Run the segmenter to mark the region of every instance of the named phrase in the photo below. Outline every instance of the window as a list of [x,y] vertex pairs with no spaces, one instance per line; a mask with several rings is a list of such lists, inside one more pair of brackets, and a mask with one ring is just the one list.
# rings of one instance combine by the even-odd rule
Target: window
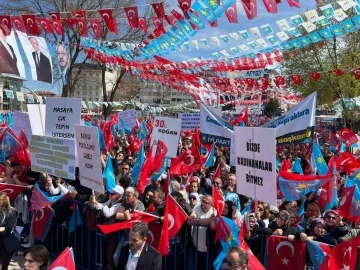
[[86,95],[86,91],[83,91],[82,93],[85,97]]
[[176,101],[176,98],[172,98],[171,101]]
[[181,103],[182,99],[180,98],[179,98],[175,101],[180,101]]

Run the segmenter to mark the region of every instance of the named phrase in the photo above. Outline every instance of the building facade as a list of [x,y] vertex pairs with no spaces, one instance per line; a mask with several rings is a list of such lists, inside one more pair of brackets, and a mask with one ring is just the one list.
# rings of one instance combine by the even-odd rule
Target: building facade
[[[13,76],[8,74],[0,74],[0,90],[1,88],[0,95],[0,111],[5,110],[20,110],[21,106],[21,102],[19,101],[18,100],[16,96],[16,92],[21,92],[21,89],[23,85],[23,79],[17,76]],[[8,97],[5,90],[9,90],[14,92],[12,97]]]

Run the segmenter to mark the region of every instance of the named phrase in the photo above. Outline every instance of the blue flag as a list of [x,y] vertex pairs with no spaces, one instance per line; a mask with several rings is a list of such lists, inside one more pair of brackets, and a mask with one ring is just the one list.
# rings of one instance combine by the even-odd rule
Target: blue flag
[[334,175],[330,181],[333,181],[333,186],[332,194],[327,194],[327,196],[333,195],[332,196],[332,198],[330,202],[326,203],[324,207],[324,211],[326,211],[338,206],[337,186],[337,184],[336,167],[334,164],[332,172]]
[[249,213],[251,212],[251,208],[252,204],[254,201],[255,200],[251,198],[250,201],[244,208],[241,212],[242,217],[244,215],[246,214],[244,213]]
[[102,176],[106,179],[106,189],[107,191],[111,190],[115,187],[116,183],[114,172],[114,171],[111,158],[109,154],[108,154],[104,171]]
[[313,241],[307,241],[307,246],[308,252],[310,256],[310,259],[312,263],[315,270],[321,269],[320,268],[321,266],[324,261],[325,261],[326,257],[323,250],[322,249],[319,245],[319,244]]
[[303,175],[303,173],[304,175],[303,170],[300,163],[301,159],[300,158],[296,158],[292,166],[292,169],[291,169],[293,173],[297,173]]
[[99,126],[98,129],[98,136],[100,148],[100,151],[101,153],[105,150],[106,146],[104,137],[102,132]]
[[69,220],[68,221],[67,226],[70,234],[78,227],[82,225],[82,218],[77,204],[75,204],[75,207],[71,216]]
[[158,172],[154,172],[151,178],[153,180],[157,180],[165,171],[168,166],[168,162],[169,158],[165,157],[164,158],[162,162],[162,164],[163,164],[161,168]]
[[141,169],[144,163],[145,159],[144,146],[144,141],[136,158],[133,168],[131,172],[132,186],[136,186],[138,180],[139,174],[140,176]]
[[139,140],[143,140],[148,136],[149,132],[144,121],[142,121],[142,123],[140,125],[138,134],[138,138]]
[[212,147],[207,159],[204,165],[202,166],[205,167],[212,167],[214,162],[214,157],[215,147],[215,143]]
[[21,147],[21,145],[19,141],[12,135],[7,131],[6,130],[4,137],[3,137],[1,142],[0,157],[0,162],[5,162],[5,159],[11,156],[14,151],[18,151]]
[[314,142],[313,145],[312,154],[317,168],[317,172],[319,175],[323,175],[328,174],[329,170],[329,169],[324,159],[319,146],[318,144]]
[[119,116],[119,121],[121,124],[126,134],[129,135],[131,133],[131,129],[123,119]]

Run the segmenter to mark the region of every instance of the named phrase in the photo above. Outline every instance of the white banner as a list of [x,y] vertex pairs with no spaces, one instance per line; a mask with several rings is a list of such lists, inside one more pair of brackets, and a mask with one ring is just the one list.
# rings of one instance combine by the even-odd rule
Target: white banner
[[12,129],[18,137],[19,133],[20,135],[21,130],[24,130],[24,132],[27,136],[28,135],[32,134],[32,131],[30,121],[29,114],[16,111],[14,111],[13,116],[13,120],[14,118]]
[[276,159],[275,155],[276,151],[276,138],[275,129],[256,128],[234,127],[235,137],[236,170],[237,186],[237,192],[249,197],[266,202],[272,205],[276,205],[277,201],[276,172]]
[[121,116],[121,118],[131,129],[135,127],[136,125],[136,111],[133,107],[133,109],[126,110],[121,112],[118,112],[118,119],[119,117],[118,126],[119,130],[123,129],[123,127],[121,123],[120,118]]
[[79,170],[80,174],[79,175],[80,181],[82,185],[99,192],[104,194],[104,188],[102,174],[102,169],[100,155],[100,149],[98,135],[98,127],[83,126],[75,125],[76,139],[76,144],[78,156]]
[[70,179],[75,180],[75,140],[65,139],[56,139],[51,137],[32,135],[31,134],[29,143],[29,147],[31,159],[31,169],[36,172],[45,173],[66,179]]
[[46,112],[45,131],[45,135],[50,137],[71,139],[75,140],[75,125],[80,125],[81,115],[81,98],[52,98],[48,97],[46,100]]
[[236,165],[236,161],[235,144],[235,136],[234,133],[231,137],[230,154],[230,166],[234,166]]
[[182,120],[181,129],[182,130],[193,130],[196,128],[200,128],[200,113],[178,113],[178,118]]
[[34,135],[44,136],[45,134],[45,130],[46,110],[46,105],[42,104],[27,104],[27,108],[29,115],[32,133]]
[[314,92],[284,115],[283,115],[278,118],[263,125],[263,127],[270,128],[276,128],[276,137],[278,145],[285,144],[300,142],[304,141],[306,139],[312,138],[315,124],[316,102],[316,92]]
[[[168,157],[175,158],[177,155],[178,145],[181,128],[181,120],[172,118],[164,117],[155,117],[153,129],[151,139],[151,145],[155,144],[160,140],[164,142],[168,149],[166,156]],[[155,154],[156,148],[155,146],[152,153]]]
[[203,143],[210,144],[215,143],[220,146],[230,147],[230,143],[231,137],[234,133],[230,124],[226,121],[217,115],[215,111],[211,108],[201,104],[200,111],[200,124],[201,140]]

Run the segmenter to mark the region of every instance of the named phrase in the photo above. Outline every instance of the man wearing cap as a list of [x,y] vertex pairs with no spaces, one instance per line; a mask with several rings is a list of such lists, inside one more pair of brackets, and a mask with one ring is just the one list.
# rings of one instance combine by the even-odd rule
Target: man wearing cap
[[198,205],[200,201],[199,198],[199,194],[195,192],[191,193],[189,195],[189,204],[192,209],[194,209],[196,205]]
[[145,209],[144,205],[143,204],[140,200],[138,200],[139,193],[132,187],[128,187],[126,190],[126,200],[120,207],[116,215],[116,219],[123,220],[130,220],[133,212],[135,210],[140,211],[144,211]]
[[13,47],[9,44],[7,43],[6,38],[10,33],[10,31],[7,27],[2,24],[0,26],[0,73],[5,73],[14,74],[20,76],[19,71],[17,65],[17,58],[14,51]]
[[269,223],[270,223],[275,220],[279,213],[279,209],[276,207],[272,205],[270,206],[270,210]]
[[109,219],[114,216],[117,212],[121,205],[121,199],[124,193],[124,189],[120,186],[118,185],[114,185],[116,186],[109,190],[109,199],[108,201],[104,203],[100,203],[96,201],[92,201],[94,206],[97,210],[101,210],[104,216],[108,219]]

